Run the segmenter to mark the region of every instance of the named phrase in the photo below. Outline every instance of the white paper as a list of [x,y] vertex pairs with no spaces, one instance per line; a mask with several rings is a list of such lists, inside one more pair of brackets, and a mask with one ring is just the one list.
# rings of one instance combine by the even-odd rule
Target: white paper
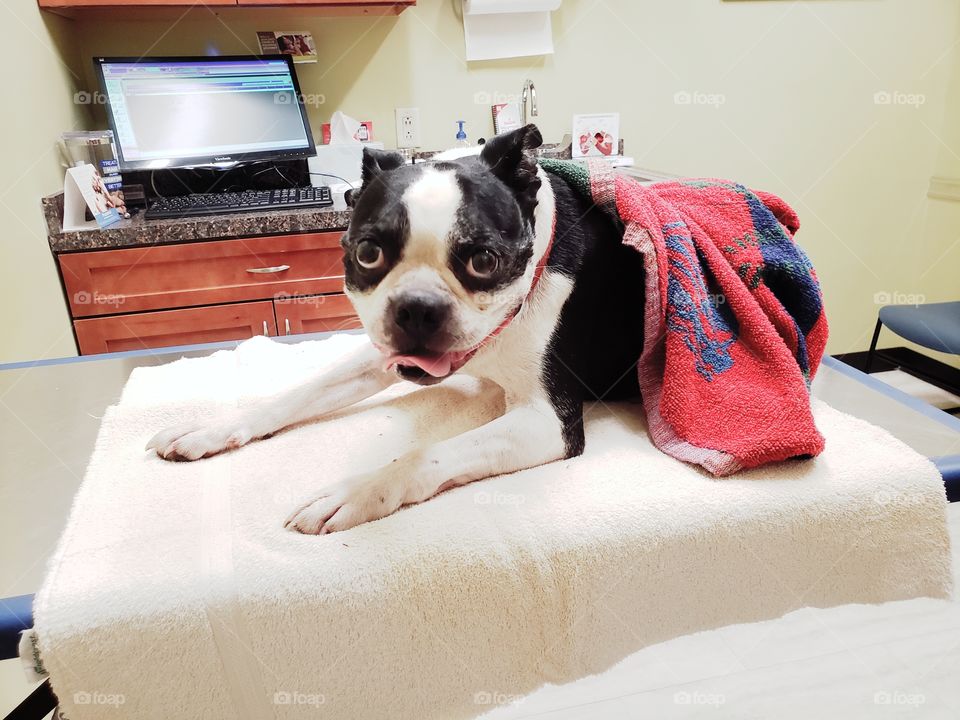
[[549,12],[511,14],[506,24],[500,15],[486,15],[464,16],[466,59],[470,61],[552,54],[553,48],[551,22]]
[[552,29],[550,11],[559,8],[560,0],[464,0],[463,10],[466,56],[467,61],[520,57],[553,53]]

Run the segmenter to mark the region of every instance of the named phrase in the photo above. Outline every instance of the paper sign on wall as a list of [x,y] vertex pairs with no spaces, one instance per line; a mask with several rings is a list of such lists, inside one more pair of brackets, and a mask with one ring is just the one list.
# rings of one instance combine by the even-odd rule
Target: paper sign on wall
[[[90,164],[83,164],[67,169],[64,184],[64,208],[63,231],[77,231],[104,228],[120,220],[121,216],[118,210],[118,200],[106,187],[96,167]],[[87,210],[93,219],[88,220]]]
[[467,61],[495,59],[550,54],[554,52],[550,12],[560,7],[561,0],[463,0],[462,13]]

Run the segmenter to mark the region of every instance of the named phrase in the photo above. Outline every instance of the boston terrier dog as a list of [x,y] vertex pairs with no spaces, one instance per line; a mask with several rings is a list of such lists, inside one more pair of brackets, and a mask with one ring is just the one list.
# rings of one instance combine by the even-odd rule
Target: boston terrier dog
[[400,154],[364,149],[361,188],[354,193],[352,218],[343,239],[345,287],[369,338],[369,343],[305,384],[207,426],[183,425],[159,432],[146,446],[168,460],[195,460],[263,438],[293,424],[320,417],[371,396],[400,380],[429,386],[459,372],[492,380],[504,390],[505,414],[480,427],[319,491],[315,499],[291,513],[285,526],[306,534],[338,532],[391,514],[403,505],[422,502],[451,487],[581,454],[585,445],[582,413],[583,401],[624,399],[639,396],[636,364],[643,346],[644,271],[642,255],[622,242],[623,227],[562,180],[537,164],[535,150],[543,141],[534,124],[487,141],[479,154],[407,166]]

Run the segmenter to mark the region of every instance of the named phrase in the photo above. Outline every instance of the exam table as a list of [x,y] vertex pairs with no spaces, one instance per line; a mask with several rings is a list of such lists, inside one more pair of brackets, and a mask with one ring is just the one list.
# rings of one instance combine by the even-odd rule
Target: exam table
[[[67,517],[71,499],[84,474],[105,408],[115,403],[133,367],[163,364],[184,356],[202,356],[238,343],[225,343],[128,352],[0,366],[0,396],[8,430],[0,438],[0,446],[6,459],[5,506],[12,510],[5,519],[12,537],[21,538],[21,547],[35,548],[38,552],[25,554],[12,547],[3,548],[3,563],[0,610],[0,660],[16,657],[19,631],[32,626],[31,608],[32,594],[40,584],[47,559]],[[840,410],[879,425],[923,455],[932,459],[942,474],[950,501],[960,499],[960,420],[927,405],[833,359],[826,357],[813,386],[813,394]],[[49,712],[55,701],[45,682],[7,718],[38,718]],[[278,339],[281,343],[320,339],[327,333]]]

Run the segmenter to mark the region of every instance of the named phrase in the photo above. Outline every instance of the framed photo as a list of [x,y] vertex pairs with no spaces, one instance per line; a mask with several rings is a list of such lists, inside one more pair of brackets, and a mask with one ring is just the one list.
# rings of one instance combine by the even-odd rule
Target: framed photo
[[617,154],[619,146],[619,113],[575,115],[573,119],[572,134],[572,157],[576,158],[589,157],[605,157]]
[[306,31],[261,31],[257,33],[259,45],[263,54],[284,54],[293,56],[294,63],[304,63],[317,62],[317,49],[311,33]]

